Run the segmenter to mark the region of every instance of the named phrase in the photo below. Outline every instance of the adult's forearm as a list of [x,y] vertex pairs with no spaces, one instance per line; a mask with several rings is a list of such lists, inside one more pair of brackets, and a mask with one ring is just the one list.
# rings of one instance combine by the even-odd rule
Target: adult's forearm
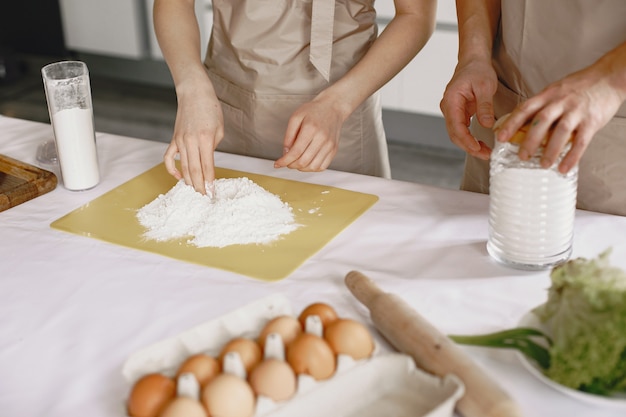
[[194,0],[154,0],[153,18],[156,36],[163,55],[171,74],[177,91],[188,79],[192,85],[195,76],[205,76],[201,59],[200,33],[198,23],[195,15]]
[[609,85],[619,94],[622,100],[626,100],[626,41],[606,54],[598,60],[596,64],[605,69]]
[[396,3],[396,14],[359,62],[339,80],[322,94],[330,94],[340,98],[342,112],[346,117],[350,114],[368,97],[379,89],[401,71],[416,55],[424,46],[434,31],[436,7],[436,0],[411,1],[399,0]]
[[494,40],[498,26],[500,17],[500,0],[456,0],[459,37],[459,43],[458,60],[460,64],[478,59],[490,61],[492,56],[492,51]]

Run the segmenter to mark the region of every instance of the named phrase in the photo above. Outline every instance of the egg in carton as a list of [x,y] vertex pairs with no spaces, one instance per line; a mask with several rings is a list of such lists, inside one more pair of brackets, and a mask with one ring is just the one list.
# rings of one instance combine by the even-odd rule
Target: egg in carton
[[[169,405],[161,417],[195,416],[204,417],[196,407],[202,402],[218,407],[208,414],[224,416],[245,417],[317,416],[323,414],[364,416],[386,414],[418,416],[439,417],[451,416],[456,402],[463,393],[462,383],[453,376],[441,379],[419,370],[408,355],[396,353],[383,353],[364,325],[348,319],[340,319],[335,326],[324,326],[325,314],[321,312],[300,315],[304,329],[296,343],[290,340],[289,349],[285,350],[284,332],[295,328],[293,311],[288,300],[283,295],[274,295],[189,330],[173,338],[157,343],[134,354],[124,363],[123,373],[127,381],[132,384],[146,375],[158,373],[175,382],[176,392],[172,393],[168,383],[167,393]],[[208,388],[201,389],[201,383],[191,372],[184,372],[184,364],[202,357],[219,357],[223,365],[218,379]],[[248,364],[250,354],[244,348],[229,348],[230,344],[239,341],[241,345],[256,338],[263,350],[262,357]],[[346,327],[354,327],[346,333]]]

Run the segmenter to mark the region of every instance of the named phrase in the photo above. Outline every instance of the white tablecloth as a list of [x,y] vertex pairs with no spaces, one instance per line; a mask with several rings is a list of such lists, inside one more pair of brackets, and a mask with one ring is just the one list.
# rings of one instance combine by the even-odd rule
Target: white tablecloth
[[[486,252],[488,196],[333,171],[310,174],[286,169],[274,170],[272,162],[226,154],[216,154],[217,166],[376,194],[381,200],[287,278],[272,284],[224,271],[191,264],[51,229],[51,222],[161,162],[166,144],[101,133],[97,134],[102,182],[92,190],[74,193],[63,188],[61,181],[54,191],[0,213],[0,416],[117,417],[129,388],[121,373],[121,366],[130,353],[268,295],[279,292],[288,296],[297,310],[314,301],[327,301],[342,315],[370,323],[365,310],[343,285],[344,274],[355,268],[374,279],[383,290],[398,294],[445,334],[474,334],[514,327],[525,312],[544,301],[549,283],[548,272],[522,272],[493,263]],[[480,348],[464,348],[520,403],[527,416],[624,416],[624,409],[581,402],[543,384],[528,373],[513,352]],[[626,268],[626,218],[579,211],[576,220],[574,256],[594,257],[609,246],[613,247],[612,264]],[[35,150],[40,141],[52,138],[51,126],[0,116],[0,153],[36,165]]]

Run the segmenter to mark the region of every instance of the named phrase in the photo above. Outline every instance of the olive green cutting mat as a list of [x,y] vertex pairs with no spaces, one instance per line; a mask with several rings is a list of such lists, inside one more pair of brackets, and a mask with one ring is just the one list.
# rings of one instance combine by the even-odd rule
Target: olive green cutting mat
[[176,179],[169,175],[162,163],[53,222],[51,228],[93,238],[135,249],[151,252],[179,260],[229,271],[266,281],[276,281],[287,277],[295,270],[378,201],[378,196],[333,187],[283,179],[221,168],[216,168],[216,178],[231,178],[246,177],[277,196],[292,207],[296,223],[303,226],[269,244],[232,245],[221,248],[209,247],[199,248],[187,242],[185,238],[163,242],[148,240],[143,237],[145,230],[136,217],[136,211],[159,196],[168,192],[176,183]]

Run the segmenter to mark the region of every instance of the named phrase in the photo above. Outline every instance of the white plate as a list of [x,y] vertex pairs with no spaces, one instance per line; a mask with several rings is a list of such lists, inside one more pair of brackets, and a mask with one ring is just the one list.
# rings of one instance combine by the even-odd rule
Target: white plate
[[[539,365],[534,362],[518,351],[516,352],[525,368],[533,375],[547,385],[569,396],[581,401],[597,405],[619,407],[626,408],[626,394],[618,394],[610,396],[602,396],[588,393],[570,388],[560,384],[548,378],[543,372]],[[520,327],[528,327],[535,328],[542,331],[547,334],[546,329],[541,323],[538,317],[530,311],[523,316],[518,325]]]

